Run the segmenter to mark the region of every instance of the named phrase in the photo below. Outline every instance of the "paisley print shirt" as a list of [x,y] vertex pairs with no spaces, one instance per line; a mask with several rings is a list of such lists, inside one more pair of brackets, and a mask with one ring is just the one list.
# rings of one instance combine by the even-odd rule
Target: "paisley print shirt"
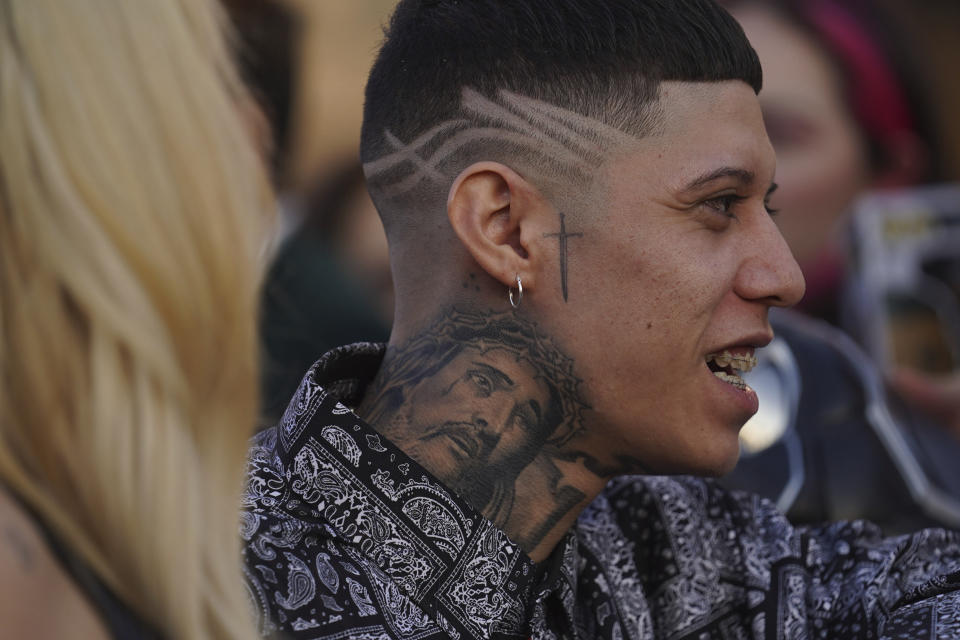
[[583,512],[574,527],[540,571],[515,543],[352,412],[383,356],[382,345],[361,344],[334,350],[310,369],[280,423],[253,439],[242,521],[246,581],[263,635],[324,640],[521,638],[552,639],[663,639],[960,638],[960,535],[934,529],[898,538],[883,538],[875,527],[865,522],[838,523],[815,528],[794,528],[767,501],[697,478],[627,477],[616,480]]

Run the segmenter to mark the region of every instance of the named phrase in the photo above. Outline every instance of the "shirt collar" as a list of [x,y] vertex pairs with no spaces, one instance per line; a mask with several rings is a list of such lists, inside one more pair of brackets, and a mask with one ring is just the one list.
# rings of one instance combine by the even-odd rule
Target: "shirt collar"
[[[363,343],[333,350],[316,363],[307,374],[277,427],[276,458],[297,500],[290,506],[298,518],[326,522],[338,539],[358,550],[389,576],[405,596],[434,617],[442,627],[449,626],[464,637],[522,637],[527,631],[528,605],[535,586],[536,567],[523,550],[504,533],[349,409],[358,405],[385,352],[384,345]],[[562,553],[561,566],[567,565],[567,551]]]

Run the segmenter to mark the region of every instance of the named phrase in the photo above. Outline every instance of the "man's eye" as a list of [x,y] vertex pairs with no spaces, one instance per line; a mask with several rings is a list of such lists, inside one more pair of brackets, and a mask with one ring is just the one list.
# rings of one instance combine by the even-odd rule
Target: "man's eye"
[[735,214],[731,210],[732,206],[744,198],[734,194],[728,194],[706,200],[702,203],[706,207],[729,218],[736,218]]
[[522,410],[514,416],[513,423],[514,427],[524,432],[530,432],[534,429],[535,423],[532,417],[526,414]]
[[489,378],[485,375],[477,371],[468,371],[468,379],[476,386],[478,395],[482,397],[487,397],[491,395],[492,391],[492,384]]

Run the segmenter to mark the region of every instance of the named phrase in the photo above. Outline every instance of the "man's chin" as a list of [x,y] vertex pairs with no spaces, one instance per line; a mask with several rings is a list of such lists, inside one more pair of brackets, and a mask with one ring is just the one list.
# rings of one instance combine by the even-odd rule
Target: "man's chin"
[[714,478],[721,477],[733,471],[739,460],[739,449],[737,454],[729,457],[714,467],[705,469],[700,475],[706,477],[712,477]]
[[737,439],[737,446],[727,452],[720,453],[711,459],[705,461],[701,470],[697,475],[708,477],[721,477],[731,472],[736,466],[740,457],[739,441]]
[[650,475],[690,475],[702,477],[721,477],[729,473],[735,468],[740,456],[739,440],[735,440],[732,447],[727,446],[717,447],[709,451],[699,450],[682,460],[674,460],[672,464],[663,466],[657,469],[650,469]]

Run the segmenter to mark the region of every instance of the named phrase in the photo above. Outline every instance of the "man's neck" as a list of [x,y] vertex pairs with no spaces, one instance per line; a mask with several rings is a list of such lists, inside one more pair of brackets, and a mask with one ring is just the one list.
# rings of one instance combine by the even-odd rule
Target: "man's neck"
[[537,562],[545,560],[588,503],[601,491],[610,477],[625,469],[598,466],[595,459],[575,446],[583,432],[583,415],[590,410],[581,398],[574,363],[531,323],[513,314],[449,310],[427,328],[399,346],[390,346],[377,376],[358,409],[359,415],[501,528]]

